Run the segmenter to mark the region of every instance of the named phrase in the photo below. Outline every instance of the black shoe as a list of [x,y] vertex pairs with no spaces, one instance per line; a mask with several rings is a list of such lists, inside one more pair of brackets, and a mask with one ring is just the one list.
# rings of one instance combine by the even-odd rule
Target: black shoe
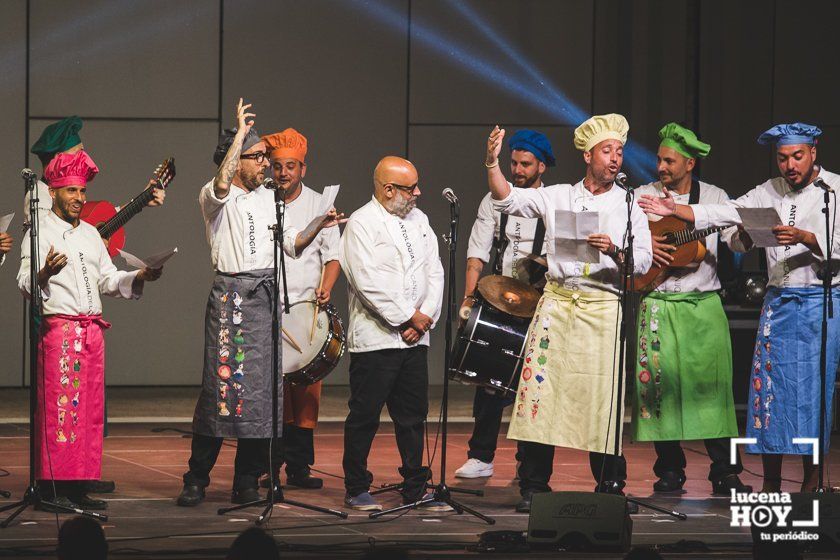
[[514,510],[518,513],[530,513],[531,508],[532,498],[535,492],[533,491],[527,490],[522,493],[521,500],[516,505]]
[[623,490],[624,484],[617,481],[606,480],[595,486],[594,492],[605,493],[624,496]]
[[680,474],[673,472],[665,472],[653,486],[653,491],[661,493],[672,493],[682,491],[686,478],[684,474]]
[[115,490],[115,482],[108,480],[96,480],[92,481],[85,481],[84,488],[85,492],[90,493],[98,494],[113,493]]
[[177,499],[177,506],[190,507],[196,506],[205,499],[205,489],[199,486],[185,484],[180,494]]
[[44,498],[45,501],[39,502],[35,507],[36,511],[41,511],[53,513],[67,513],[65,510],[57,508],[47,502],[66,508],[80,509],[80,506],[74,502],[67,496],[56,496],[54,497]]
[[80,508],[88,510],[103,510],[107,509],[108,505],[106,501],[93,498],[84,493],[81,494],[70,496],[71,501],[77,504]]
[[233,490],[231,497],[231,502],[235,504],[243,504],[260,501],[262,498],[257,488],[244,488],[237,490]]
[[730,474],[712,483],[713,494],[721,496],[731,496],[731,490],[734,489],[739,493],[749,493],[753,491],[752,486],[743,484],[738,476],[734,474]]
[[287,485],[294,486],[305,489],[319,489],[323,487],[323,479],[311,476],[310,472],[307,468],[307,470],[292,474],[287,472]]

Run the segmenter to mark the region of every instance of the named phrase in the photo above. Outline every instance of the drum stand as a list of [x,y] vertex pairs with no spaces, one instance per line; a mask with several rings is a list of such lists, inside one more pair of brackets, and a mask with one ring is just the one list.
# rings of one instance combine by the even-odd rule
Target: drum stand
[[374,519],[392,513],[417,508],[432,502],[442,502],[448,504],[458,515],[466,512],[482,520],[491,525],[495,524],[495,519],[487,516],[454,500],[451,495],[452,491],[480,495],[477,491],[458,489],[450,489],[446,484],[446,462],[447,440],[449,371],[451,358],[452,340],[453,310],[456,305],[456,297],[454,280],[455,270],[455,254],[457,243],[457,235],[459,212],[459,202],[455,199],[450,201],[450,233],[443,236],[449,248],[449,266],[447,284],[448,291],[446,301],[447,309],[445,335],[446,341],[441,410],[442,421],[440,475],[438,484],[433,486],[426,484],[427,488],[434,489],[430,496],[421,499],[415,502],[379,512],[370,513],[369,518]]
[[64,513],[82,515],[107,522],[108,516],[78,508],[63,506],[42,498],[35,475],[36,453],[36,421],[35,412],[37,407],[38,383],[37,369],[39,353],[38,343],[40,334],[42,298],[37,278],[40,264],[38,249],[39,248],[38,201],[36,179],[34,174],[25,174],[24,178],[30,197],[30,252],[29,347],[30,378],[29,445],[29,484],[21,500],[1,507],[0,512],[15,509],[10,515],[0,523],[0,528],[7,528],[15,518],[28,507],[47,506],[57,513]]
[[[617,401],[613,417],[614,429],[614,443],[613,456],[620,457],[620,448],[623,418],[624,404],[622,397],[624,380],[626,372],[626,358],[627,334],[632,327],[631,323],[635,318],[635,308],[632,292],[634,268],[633,253],[633,235],[631,213],[634,201],[633,187],[623,185],[623,180],[617,179],[614,185],[618,185],[626,191],[627,216],[627,223],[624,237],[626,241],[623,265],[619,267],[622,275],[620,290],[620,305],[622,313],[619,335],[619,353],[617,365],[613,373],[618,372],[617,378],[614,383],[617,387]],[[685,521],[688,517],[683,513],[653,505],[634,498],[625,497],[627,502],[669,515]],[[604,459],[598,481],[597,492],[604,492]],[[613,462],[613,471],[610,478],[615,481],[617,477],[615,470],[617,466]]]
[[268,520],[275,504],[285,504],[347,519],[348,513],[292,500],[285,499],[279,483],[278,474],[274,468],[271,446],[275,444],[282,445],[278,437],[278,425],[280,420],[278,416],[280,373],[282,367],[279,349],[282,324],[282,315],[279,311],[279,292],[278,273],[282,275],[284,290],[284,312],[290,309],[286,279],[285,260],[281,251],[278,265],[278,245],[283,242],[283,229],[285,209],[284,192],[275,185],[275,206],[277,217],[277,223],[268,228],[272,230],[273,252],[273,276],[271,305],[272,306],[272,438],[268,450],[268,459],[270,483],[266,499],[219,509],[216,513],[223,515],[230,512],[253,507],[264,506],[263,511],[257,519],[256,524],[261,525]]

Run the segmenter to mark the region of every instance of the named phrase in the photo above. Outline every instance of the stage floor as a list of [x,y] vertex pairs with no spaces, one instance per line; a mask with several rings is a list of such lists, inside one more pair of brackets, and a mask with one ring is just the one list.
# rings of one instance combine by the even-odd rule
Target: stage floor
[[[235,535],[252,524],[260,511],[255,509],[219,516],[216,509],[228,505],[233,469],[233,442],[225,446],[214,471],[206,502],[195,508],[180,508],[174,504],[189,455],[189,424],[112,424],[110,436],[105,440],[103,477],[117,481],[117,492],[103,497],[109,501],[105,530],[110,542],[111,557],[200,558],[222,558]],[[451,425],[448,453],[447,475],[450,486],[485,490],[485,497],[457,496],[465,503],[497,519],[492,527],[469,515],[420,513],[416,511],[372,521],[364,513],[351,511],[347,521],[283,505],[276,506],[268,528],[287,550],[283,557],[333,557],[367,549],[374,541],[379,547],[392,542],[429,555],[468,553],[468,547],[477,543],[480,534],[489,530],[526,530],[529,516],[512,511],[519,497],[515,477],[514,443],[501,437],[493,478],[467,481],[453,478],[453,472],[464,461],[471,425],[463,422]],[[680,521],[644,508],[634,517],[633,545],[665,545],[706,543],[707,550],[695,549],[699,556],[750,557],[751,538],[748,529],[730,528],[729,499],[712,497],[707,479],[708,460],[701,442],[686,444],[688,463],[686,493],[677,497],[652,496],[652,445],[628,443],[625,448],[629,468],[628,493],[688,514],[688,521]],[[341,510],[344,491],[341,477],[342,423],[322,423],[316,433],[316,469],[324,474],[325,488],[319,491],[287,489],[285,497]],[[28,509],[8,528],[0,531],[0,557],[54,557],[57,516]],[[0,479],[0,488],[10,490],[16,500],[26,486],[28,473],[27,425],[7,424],[0,426],[2,466],[10,475]],[[556,490],[593,490],[586,453],[557,449],[552,486]],[[383,424],[373,446],[370,462],[376,485],[396,481],[399,460],[391,424]],[[744,482],[759,486],[760,464],[756,457],[745,456]],[[798,488],[799,461],[785,463],[786,491]],[[381,496],[385,507],[399,504],[396,492]],[[840,454],[831,452],[832,468],[840,467]],[[436,424],[430,424],[429,440],[434,443]],[[676,549],[672,553],[684,556],[691,548]],[[440,458],[439,452],[434,458],[435,472]]]

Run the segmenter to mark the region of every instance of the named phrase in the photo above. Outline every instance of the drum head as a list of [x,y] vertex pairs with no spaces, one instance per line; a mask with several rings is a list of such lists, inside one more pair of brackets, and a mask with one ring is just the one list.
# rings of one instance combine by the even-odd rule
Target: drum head
[[[282,373],[287,374],[293,372],[312,362],[321,351],[327,338],[330,326],[329,317],[325,310],[317,307],[315,300],[306,300],[294,303],[290,306],[288,314],[283,313],[281,319],[283,332],[281,332],[282,350]],[[315,316],[315,323],[313,332],[313,316]]]

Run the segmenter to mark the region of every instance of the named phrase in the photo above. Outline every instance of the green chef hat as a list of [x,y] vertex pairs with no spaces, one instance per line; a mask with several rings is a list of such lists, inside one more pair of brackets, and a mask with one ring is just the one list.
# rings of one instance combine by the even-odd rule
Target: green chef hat
[[676,123],[672,122],[665,125],[659,132],[659,137],[662,139],[660,145],[671,148],[687,158],[705,158],[710,152],[711,146],[703,142],[698,139],[694,132]]
[[30,152],[38,156],[44,166],[48,164],[57,153],[62,152],[81,143],[79,132],[83,125],[82,119],[77,116],[71,116],[54,123],[46,127],[39,138],[32,146]]

